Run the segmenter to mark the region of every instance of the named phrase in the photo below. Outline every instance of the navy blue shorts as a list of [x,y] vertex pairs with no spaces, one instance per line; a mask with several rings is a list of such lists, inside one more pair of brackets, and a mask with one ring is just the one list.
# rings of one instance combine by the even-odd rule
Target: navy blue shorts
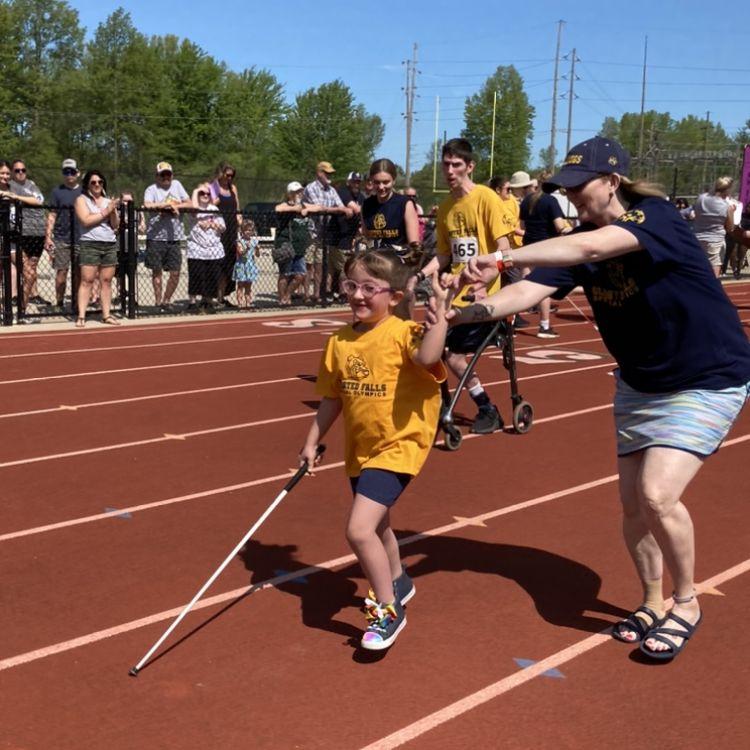
[[412,479],[411,475],[403,473],[398,473],[387,470],[377,469],[364,469],[359,476],[350,478],[353,494],[360,494],[387,507],[391,507]]

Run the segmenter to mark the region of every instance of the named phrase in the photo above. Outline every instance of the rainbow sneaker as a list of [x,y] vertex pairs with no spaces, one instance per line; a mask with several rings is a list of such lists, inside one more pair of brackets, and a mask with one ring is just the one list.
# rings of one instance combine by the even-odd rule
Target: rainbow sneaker
[[368,650],[384,650],[391,646],[406,623],[406,617],[402,604],[397,600],[390,604],[385,604],[376,601],[374,593],[370,590],[364,604],[365,615],[368,623],[367,628],[361,639],[361,647]]
[[401,605],[405,605],[416,594],[416,589],[413,581],[403,568],[401,575],[393,581],[395,598]]

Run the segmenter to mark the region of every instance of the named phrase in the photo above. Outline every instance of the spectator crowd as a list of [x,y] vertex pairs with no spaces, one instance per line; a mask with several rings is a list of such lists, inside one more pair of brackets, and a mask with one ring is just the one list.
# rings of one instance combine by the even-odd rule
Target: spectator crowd
[[[365,175],[353,170],[335,184],[336,171],[331,161],[319,161],[311,182],[290,181],[281,200],[266,212],[242,211],[233,164],[221,162],[211,177],[187,191],[167,160],[156,164],[153,183],[145,189],[137,214],[137,232],[144,241],[139,255],[150,278],[151,296],[140,290],[137,303],[167,313],[213,314],[220,309],[254,310],[258,305],[259,283],[269,305],[283,307],[343,302],[339,289],[344,264],[354,253],[383,245],[422,248],[425,259],[435,252],[435,205],[425,213],[414,186],[396,190],[397,168],[389,159],[377,159]],[[77,327],[85,327],[87,309],[100,310],[102,323],[120,324],[112,310],[122,302],[118,287],[118,233],[122,231],[120,206],[137,200],[130,191],[114,197],[108,194],[106,176],[94,168],[82,174],[75,159],[62,161],[60,183],[51,190],[48,202],[21,159],[0,162],[0,221],[6,233],[11,263],[22,268],[22,274],[10,273],[10,292],[13,306],[26,321],[36,313],[65,314],[66,291],[73,262],[81,269],[76,276]],[[750,211],[732,195],[733,179],[724,176],[694,201],[674,200],[684,219],[689,221],[717,276],[730,270],[737,278],[745,266],[750,237]],[[488,185],[498,196],[511,247],[521,247],[569,232],[577,225],[576,209],[559,189],[548,196],[538,187],[550,175],[517,171],[509,177],[493,176]],[[547,298],[530,312],[539,316],[537,336],[545,339],[558,336],[549,320],[554,309]],[[54,280],[44,297],[39,291],[39,263],[46,251]],[[523,279],[529,269],[511,269],[505,283]],[[187,270],[187,294],[174,301]],[[515,327],[529,326],[529,321],[519,314]]]

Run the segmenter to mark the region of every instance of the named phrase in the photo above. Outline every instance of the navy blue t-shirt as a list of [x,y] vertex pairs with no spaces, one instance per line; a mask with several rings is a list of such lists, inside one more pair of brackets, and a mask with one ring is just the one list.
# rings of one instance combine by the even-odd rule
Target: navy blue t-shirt
[[369,239],[374,240],[374,246],[394,245],[403,246],[407,244],[405,217],[406,205],[409,201],[408,197],[394,192],[386,202],[380,203],[376,196],[370,196],[364,202],[362,208],[362,218]]
[[74,213],[70,210],[74,205],[76,198],[82,194],[82,188],[78,186],[74,188],[69,188],[64,183],[53,189],[51,198],[50,205],[57,209],[55,223],[53,230],[53,236],[55,240],[66,243],[70,243],[71,239],[70,228],[70,221],[72,217],[75,228],[75,239],[77,240],[80,233],[77,220]]
[[[750,346],[734,307],[726,295],[688,224],[668,201],[653,196],[637,201],[613,224],[633,233],[643,249],[604,261],[565,268],[537,268],[527,278],[531,281],[559,288],[553,297],[561,299],[577,286],[582,286],[591,305],[604,342],[619,365],[622,378],[631,387],[642,392],[662,393],[695,388],[715,390],[741,385],[750,381]],[[589,224],[576,228],[575,232],[597,229]]]
[[554,224],[556,218],[564,219],[560,205],[554,197],[545,193],[527,195],[523,200],[520,207],[520,218],[524,223],[525,231],[522,244],[527,245],[554,237],[559,234]]

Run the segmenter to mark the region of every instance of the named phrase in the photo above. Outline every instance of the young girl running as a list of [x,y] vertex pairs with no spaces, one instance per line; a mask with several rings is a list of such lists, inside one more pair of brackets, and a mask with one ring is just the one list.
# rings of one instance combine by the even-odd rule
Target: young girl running
[[392,312],[403,298],[414,267],[402,261],[394,250],[383,248],[350,258],[345,265],[341,289],[347,296],[355,321],[334,333],[328,341],[320,366],[316,389],[323,399],[299,456],[312,466],[319,461],[315,448],[341,412],[344,417],[346,467],[354,497],[345,534],[371,587],[365,602],[367,627],[360,644],[367,650],[388,649],[406,623],[403,605],[414,595],[414,584],[402,568],[397,541],[390,524],[390,509],[424,462],[434,439],[441,401],[439,384],[447,376],[441,360],[447,328],[443,314],[450,308],[450,294],[440,287],[435,274],[431,279],[441,322],[425,334],[419,324],[396,317]]
[[250,219],[245,219],[241,226],[240,233],[237,243],[237,257],[232,276],[237,285],[237,300],[239,309],[250,309],[252,305],[252,283],[257,280],[259,274],[256,259],[260,255],[259,243],[254,222]]

